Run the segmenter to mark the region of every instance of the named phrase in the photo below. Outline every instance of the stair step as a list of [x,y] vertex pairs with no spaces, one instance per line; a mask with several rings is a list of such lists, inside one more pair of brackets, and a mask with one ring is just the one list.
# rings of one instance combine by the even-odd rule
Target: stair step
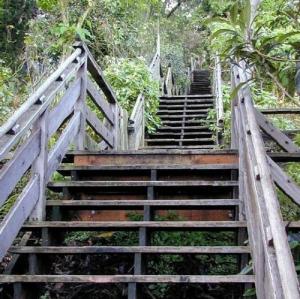
[[185,150],[200,149],[204,150],[204,149],[208,150],[210,149],[214,149],[215,147],[215,145],[197,145],[185,146],[181,146],[165,145],[162,145],[158,146],[154,146],[144,147],[143,149],[177,149]]
[[209,142],[214,142],[213,139],[209,138],[199,138],[189,139],[183,138],[181,139],[145,139],[145,142],[150,143],[148,142],[152,143],[157,142],[157,143],[172,142],[202,142],[200,143]]
[[[173,95],[171,96],[163,96],[159,98],[161,99],[193,99],[198,97],[194,95]],[[200,94],[199,99],[204,98],[211,98],[213,97],[212,94],[208,94],[204,95],[201,95]]]
[[75,246],[16,246],[10,248],[9,252],[15,254],[84,254],[93,254],[110,253],[114,254],[121,253],[133,253],[156,254],[241,254],[250,253],[250,248],[247,246]]
[[135,208],[147,206],[156,207],[164,207],[168,208],[175,207],[205,207],[209,206],[216,207],[235,206],[239,204],[239,199],[195,199],[189,200],[185,199],[179,200],[169,200],[165,199],[163,200],[46,200],[47,206],[72,207],[112,207],[123,208],[127,207],[131,208]]
[[195,130],[199,131],[202,130],[209,130],[209,126],[187,126],[189,127],[183,126],[179,126],[175,127],[177,126],[171,127],[167,126],[163,126],[161,127],[156,131],[164,130],[162,131],[169,130]]
[[181,110],[158,110],[157,114],[159,115],[164,114],[171,114],[169,113],[175,114],[179,114],[179,115],[184,113],[188,114],[193,113],[191,114],[204,113],[208,113],[209,111],[210,110],[205,108],[207,107],[204,107],[204,109],[196,110],[186,110],[182,109],[184,108],[183,106]]
[[113,230],[128,229],[151,228],[157,230],[174,229],[178,229],[182,230],[189,229],[229,229],[246,228],[248,224],[244,221],[42,221],[40,222],[37,221],[33,222],[28,222],[24,224],[23,229],[25,230],[47,228],[58,229],[77,230],[81,229],[94,230]]
[[81,171],[120,171],[129,170],[127,171],[136,170],[150,170],[154,169],[159,170],[212,170],[219,169],[217,170],[230,169],[238,169],[238,164],[202,164],[188,165],[172,164],[168,165],[158,164],[148,165],[138,164],[136,165],[122,165],[118,166],[110,165],[91,165],[87,166],[63,165],[58,169],[58,172],[64,175],[70,175],[72,171],[80,172]]
[[182,113],[177,115],[163,114],[159,114],[160,119],[164,120],[171,119],[179,119],[186,118],[184,119],[197,118],[201,118],[206,119],[207,115],[208,115],[208,111],[204,112],[195,114],[190,114],[184,115],[182,111]]
[[66,181],[52,182],[48,183],[48,188],[54,191],[60,191],[64,188],[96,188],[103,187],[101,188],[118,187],[124,187],[128,188],[133,187],[191,187],[196,186],[201,187],[199,186],[207,187],[211,186],[218,187],[231,187],[238,186],[238,181],[207,181],[191,180],[189,181]]
[[[192,103],[187,105],[187,109],[192,109],[190,110],[195,111],[196,109],[209,108],[214,108],[213,103],[205,104],[194,104]],[[169,105],[171,104],[163,104],[159,106],[161,110],[171,111],[173,112],[174,110],[172,109],[178,109],[176,108],[183,109],[185,107],[184,104],[179,105],[177,104]]]
[[208,122],[213,123],[210,121],[206,121],[206,120],[205,116],[204,118],[198,117],[198,119],[196,120],[184,120],[186,121],[177,120],[179,121],[171,120],[162,121],[162,124],[198,124],[198,125],[204,122],[206,123]]
[[[171,99],[163,99],[165,100],[160,100],[160,103],[171,105],[178,105],[180,103],[184,104],[185,102],[187,105],[192,104],[209,103],[213,104],[213,99],[175,99],[177,100]],[[199,94],[198,97],[200,96]]]
[[[156,230],[175,229],[185,230],[186,229],[228,229],[247,228],[247,221],[39,221],[25,223],[22,229],[25,230],[37,229],[46,228],[61,229],[76,230],[82,229],[89,230],[109,230],[128,229],[151,228]],[[290,222],[285,222],[285,225],[290,229],[300,229],[300,221],[294,221]]]
[[80,163],[82,165],[93,165],[97,166],[102,165],[113,165],[117,166],[130,164],[135,165],[137,164],[150,165],[158,164],[163,165],[191,165],[224,164],[228,164],[237,163],[238,159],[237,152],[236,150],[221,150],[212,146],[208,146],[203,148],[195,147],[189,148],[181,148],[175,147],[172,149],[158,148],[153,147],[141,149],[137,151],[68,151],[65,161],[69,163],[73,163],[75,158],[76,163]]
[[87,283],[100,284],[123,283],[134,283],[132,282],[141,283],[185,283],[183,284],[192,283],[254,283],[256,278],[252,275],[67,275],[0,275],[0,283],[71,283],[76,284]]
[[168,132],[162,133],[158,132],[149,134],[149,136],[153,136],[157,137],[160,136],[183,136],[187,135],[190,136],[203,136],[212,135],[213,133],[212,131],[208,131],[206,132],[177,132],[179,133],[172,132]]

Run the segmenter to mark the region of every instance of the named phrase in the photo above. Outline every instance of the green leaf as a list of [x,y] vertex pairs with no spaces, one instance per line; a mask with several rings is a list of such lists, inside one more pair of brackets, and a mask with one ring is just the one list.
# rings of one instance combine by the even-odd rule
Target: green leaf
[[238,35],[238,34],[235,30],[222,28],[222,29],[217,30],[211,35],[211,39],[214,39],[218,37],[219,35],[224,34]]
[[249,297],[257,295],[256,294],[256,289],[254,288],[250,288],[248,289],[244,292],[243,297]]
[[247,80],[246,82],[242,82],[237,85],[233,90],[230,95],[230,99],[233,100],[237,97],[238,93],[242,87],[246,85],[251,81],[253,80],[251,79]]

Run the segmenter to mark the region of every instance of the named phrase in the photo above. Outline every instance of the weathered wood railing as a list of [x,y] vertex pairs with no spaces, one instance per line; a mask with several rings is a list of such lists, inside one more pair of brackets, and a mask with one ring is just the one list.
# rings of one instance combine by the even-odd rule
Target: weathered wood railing
[[[283,175],[283,171],[267,156],[260,130],[260,122],[258,118],[259,113],[254,106],[249,86],[247,84],[239,89],[237,97],[234,102],[232,114],[233,124],[232,144],[234,148],[239,148],[240,167],[239,184],[241,199],[245,205],[246,216],[248,220],[248,228],[249,240],[251,247],[255,276],[257,298],[300,298],[298,281],[282,217],[274,183],[275,179],[274,173],[277,173],[277,179],[287,179]],[[248,76],[245,63],[242,62],[232,67],[232,78],[233,88],[240,86],[240,83],[247,82]]]
[[217,54],[215,57],[215,63],[213,75],[213,84],[214,82],[213,88],[213,92],[215,96],[215,102],[217,118],[217,124],[218,128],[223,126],[224,118],[224,106],[223,102],[222,83],[222,74],[220,58]]
[[[129,119],[128,129],[129,145],[129,149],[138,149],[139,147],[143,147],[144,143],[145,123],[145,100],[144,95],[142,92],[138,97]],[[160,58],[160,35],[158,32],[157,40],[156,51],[154,56],[149,66],[149,70],[153,79],[160,83],[160,87],[162,84],[162,76]]]
[[192,52],[191,57],[191,73],[193,73],[193,71],[197,70],[202,69],[202,61],[199,55],[193,54]]
[[[45,220],[45,191],[46,185],[57,168],[71,145],[79,150],[88,149],[100,150],[102,148],[118,149],[127,147],[126,142],[127,127],[126,122],[126,111],[121,109],[111,88],[107,83],[100,68],[85,45],[80,43],[75,46],[74,53],[68,57],[46,81],[13,115],[0,129],[0,160],[3,166],[0,172],[0,207],[4,205],[15,190],[16,186],[23,178],[27,178],[28,182],[8,213],[0,224],[0,261],[5,255],[23,224],[28,217],[32,220]],[[88,96],[94,105],[94,110],[98,108],[97,115],[88,105]],[[92,131],[92,137],[87,133]]]
[[166,77],[164,81],[164,95],[168,96],[177,95],[178,93],[178,89],[175,83],[175,81],[173,73],[171,64],[169,64],[167,71]]

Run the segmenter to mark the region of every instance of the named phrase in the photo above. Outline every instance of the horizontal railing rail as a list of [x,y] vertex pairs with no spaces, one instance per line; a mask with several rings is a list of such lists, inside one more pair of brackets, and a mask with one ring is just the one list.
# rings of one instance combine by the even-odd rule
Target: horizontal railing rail
[[[248,230],[255,275],[256,292],[258,298],[300,298],[298,280],[283,221],[277,196],[274,182],[275,178],[273,169],[275,168],[277,172],[277,180],[283,177],[276,167],[277,165],[267,157],[257,117],[257,111],[254,106],[249,85],[245,84],[239,90],[233,106],[233,133],[231,138],[235,139],[232,144],[239,149],[240,163],[239,167],[240,171],[239,179],[240,193],[245,206],[246,216],[248,220]],[[248,81],[248,75],[245,62],[240,62],[232,67],[232,77],[233,89]]]
[[[99,150],[103,148],[114,149],[127,149],[127,113],[118,105],[116,97],[112,89],[105,79],[101,69],[84,43],[77,43],[74,51],[40,87],[29,98],[0,129],[0,160],[3,166],[0,171],[0,208],[11,198],[13,193],[17,198],[3,220],[0,223],[0,260],[3,258],[27,218],[34,220],[45,220],[45,192],[46,186],[67,152],[71,147],[80,150],[88,149]],[[18,186],[24,190],[18,195],[16,190]]]

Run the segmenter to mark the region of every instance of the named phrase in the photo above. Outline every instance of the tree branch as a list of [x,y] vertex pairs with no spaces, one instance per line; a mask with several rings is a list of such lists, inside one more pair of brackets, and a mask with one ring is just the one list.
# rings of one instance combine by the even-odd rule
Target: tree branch
[[186,2],[186,0],[178,0],[177,4],[175,5],[167,15],[166,17],[168,18],[172,16],[175,12],[181,5],[183,2]]

